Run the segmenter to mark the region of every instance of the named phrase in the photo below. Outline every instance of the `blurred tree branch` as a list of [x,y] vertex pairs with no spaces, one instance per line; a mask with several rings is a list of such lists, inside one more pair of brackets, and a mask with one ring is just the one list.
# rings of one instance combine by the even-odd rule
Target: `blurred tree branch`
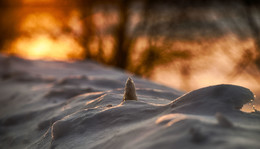
[[[251,32],[252,37],[254,41],[254,48],[255,48],[257,53],[256,54],[255,59],[254,56],[250,49],[245,49],[244,53],[243,53],[239,62],[235,65],[234,69],[229,76],[229,77],[233,78],[245,71],[254,77],[256,81],[260,84],[260,80],[258,79],[259,75],[260,74],[255,71],[257,70],[253,71],[251,70],[255,68],[252,65],[254,64],[259,71],[260,69],[260,29],[258,25],[254,16],[254,12],[258,10],[257,8],[259,7],[259,1],[253,0],[242,0],[242,4],[244,5],[245,14],[245,18],[249,28]],[[250,67],[252,68],[247,68]]]

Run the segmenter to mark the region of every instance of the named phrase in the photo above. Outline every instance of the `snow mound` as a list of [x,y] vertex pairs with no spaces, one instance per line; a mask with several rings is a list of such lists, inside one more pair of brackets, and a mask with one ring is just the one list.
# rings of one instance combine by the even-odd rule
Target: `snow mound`
[[223,84],[219,85],[207,87],[196,90],[193,91],[183,95],[177,99],[172,102],[171,105],[174,109],[174,111],[177,110],[178,112],[183,111],[183,112],[196,113],[214,114],[217,112],[221,112],[225,113],[234,111],[235,110],[240,110],[243,106],[243,105],[248,103],[255,99],[254,95],[249,89],[239,86]]
[[[105,67],[90,61],[75,62],[71,63],[61,62],[32,61],[11,57],[0,56],[0,63],[8,61],[8,71],[0,67],[0,143],[0,148],[20,148],[43,149],[49,148],[56,149],[72,148],[105,149],[129,149],[188,148],[205,148],[256,149],[260,148],[259,138],[260,134],[260,112],[244,113],[239,110],[243,105],[254,99],[253,93],[248,89],[239,86],[229,85],[219,85],[207,87],[184,94],[180,91],[157,84],[125,73],[119,70]],[[125,81],[130,75],[132,80]]]

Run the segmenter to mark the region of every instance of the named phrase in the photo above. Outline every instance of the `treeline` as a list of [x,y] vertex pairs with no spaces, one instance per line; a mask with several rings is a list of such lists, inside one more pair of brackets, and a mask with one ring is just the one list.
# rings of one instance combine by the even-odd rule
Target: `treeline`
[[[82,34],[75,36],[76,39],[85,50],[85,58],[94,60],[123,69],[130,71],[138,75],[149,77],[153,75],[153,71],[156,67],[173,63],[176,61],[182,61],[178,67],[179,73],[183,76],[183,80],[187,80],[191,76],[193,71],[192,60],[201,58],[199,56],[209,53],[206,48],[195,52],[192,48],[188,49],[181,49],[173,48],[172,41],[195,41],[202,42],[206,39],[212,39],[224,36],[230,32],[241,38],[253,38],[255,49],[245,49],[244,56],[237,64],[231,74],[233,77],[245,71],[253,76],[259,75],[251,70],[256,68],[260,71],[260,25],[258,21],[260,4],[259,0],[163,0],[59,0],[53,4],[32,4],[27,7],[54,7],[58,9],[75,9],[79,11],[81,16],[83,30]],[[17,25],[19,21],[19,16],[7,23],[3,23],[9,20],[5,17],[12,17],[6,8],[22,5],[20,1],[15,0],[11,2],[7,1],[1,1],[1,5],[3,9],[1,9],[1,27],[0,46],[3,47],[7,41],[10,41],[17,36]],[[111,52],[107,52],[104,46],[105,37],[112,37],[112,48]],[[102,18],[105,22],[102,27],[95,25],[96,13],[102,13]],[[136,47],[143,38],[145,46],[140,51],[136,51]],[[91,46],[95,42],[98,47],[94,52]],[[117,19],[111,23],[112,16]],[[70,29],[64,29],[64,32],[70,32]],[[221,22],[227,23],[224,27]],[[256,49],[257,55],[253,54]]]
[[[137,74],[150,77],[155,67],[171,63],[175,61],[183,61],[183,64],[179,67],[179,71],[185,80],[192,74],[190,60],[194,59],[208,52],[195,52],[191,49],[182,50],[178,49],[171,49],[171,43],[175,40],[192,40],[203,41],[203,39],[222,37],[231,32],[241,38],[253,38],[255,49],[245,49],[242,58],[237,64],[231,74],[231,76],[235,76],[245,71],[249,74],[258,77],[256,71],[252,71],[255,67],[260,70],[260,24],[256,21],[260,13],[260,1],[254,0],[186,0],[182,1],[176,0],[120,0],[104,1],[106,0],[88,1],[78,0],[76,3],[86,18],[95,12],[95,7],[98,7],[104,11],[115,11],[118,15],[118,20],[117,24],[108,28],[109,32],[114,38],[114,49],[107,62],[103,56],[103,49],[99,48],[99,53],[95,56],[91,54],[91,50],[87,46],[98,29],[93,26],[92,19],[86,19],[85,26],[86,32],[81,45],[86,45],[86,58],[92,58],[120,68],[129,70]],[[133,62],[131,58],[135,51],[133,48],[139,37],[143,37],[147,38],[149,44],[143,52],[139,55],[138,62]],[[131,17],[137,12],[140,20],[133,27]],[[211,20],[210,16],[206,14],[214,11],[218,16],[217,20]],[[228,25],[228,29],[222,29],[226,27],[221,26],[221,21],[226,21]],[[256,49],[257,55],[253,52]]]

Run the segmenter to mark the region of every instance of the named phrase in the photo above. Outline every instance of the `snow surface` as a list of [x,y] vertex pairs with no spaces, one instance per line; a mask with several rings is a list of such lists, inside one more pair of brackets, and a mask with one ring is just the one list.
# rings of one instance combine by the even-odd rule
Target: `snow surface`
[[[260,149],[260,115],[258,111],[251,113],[245,113],[238,110],[244,105],[254,100],[254,94],[248,89],[239,86],[229,85],[220,85],[203,88],[185,94],[180,91],[157,84],[131,75],[119,70],[102,66],[92,61],[68,62],[32,61],[11,57],[0,56],[0,77],[0,148],[27,148],[44,149],[48,148],[55,149],[75,148],[90,149],[136,149],[181,148],[194,149],[198,148],[229,149]],[[131,99],[123,100],[126,80],[130,75],[135,84],[130,83],[131,89],[128,95]],[[131,100],[134,96],[130,93],[135,93],[134,86],[137,94],[137,100]]]

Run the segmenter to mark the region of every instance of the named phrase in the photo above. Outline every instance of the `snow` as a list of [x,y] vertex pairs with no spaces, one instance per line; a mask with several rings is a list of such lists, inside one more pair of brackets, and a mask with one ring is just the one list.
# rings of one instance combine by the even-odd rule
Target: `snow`
[[0,56],[0,62],[4,67],[0,68],[1,81],[0,79],[0,148],[33,148],[41,149],[49,148],[62,149],[66,148],[111,149],[127,149],[188,148],[206,148],[255,149],[260,148],[260,116],[259,112],[245,113],[240,110],[244,104],[250,103],[255,97],[249,89],[239,86],[224,84],[202,88],[185,94],[183,92],[148,81],[116,69],[103,66],[91,61],[68,62],[50,61],[31,61],[13,57]]

